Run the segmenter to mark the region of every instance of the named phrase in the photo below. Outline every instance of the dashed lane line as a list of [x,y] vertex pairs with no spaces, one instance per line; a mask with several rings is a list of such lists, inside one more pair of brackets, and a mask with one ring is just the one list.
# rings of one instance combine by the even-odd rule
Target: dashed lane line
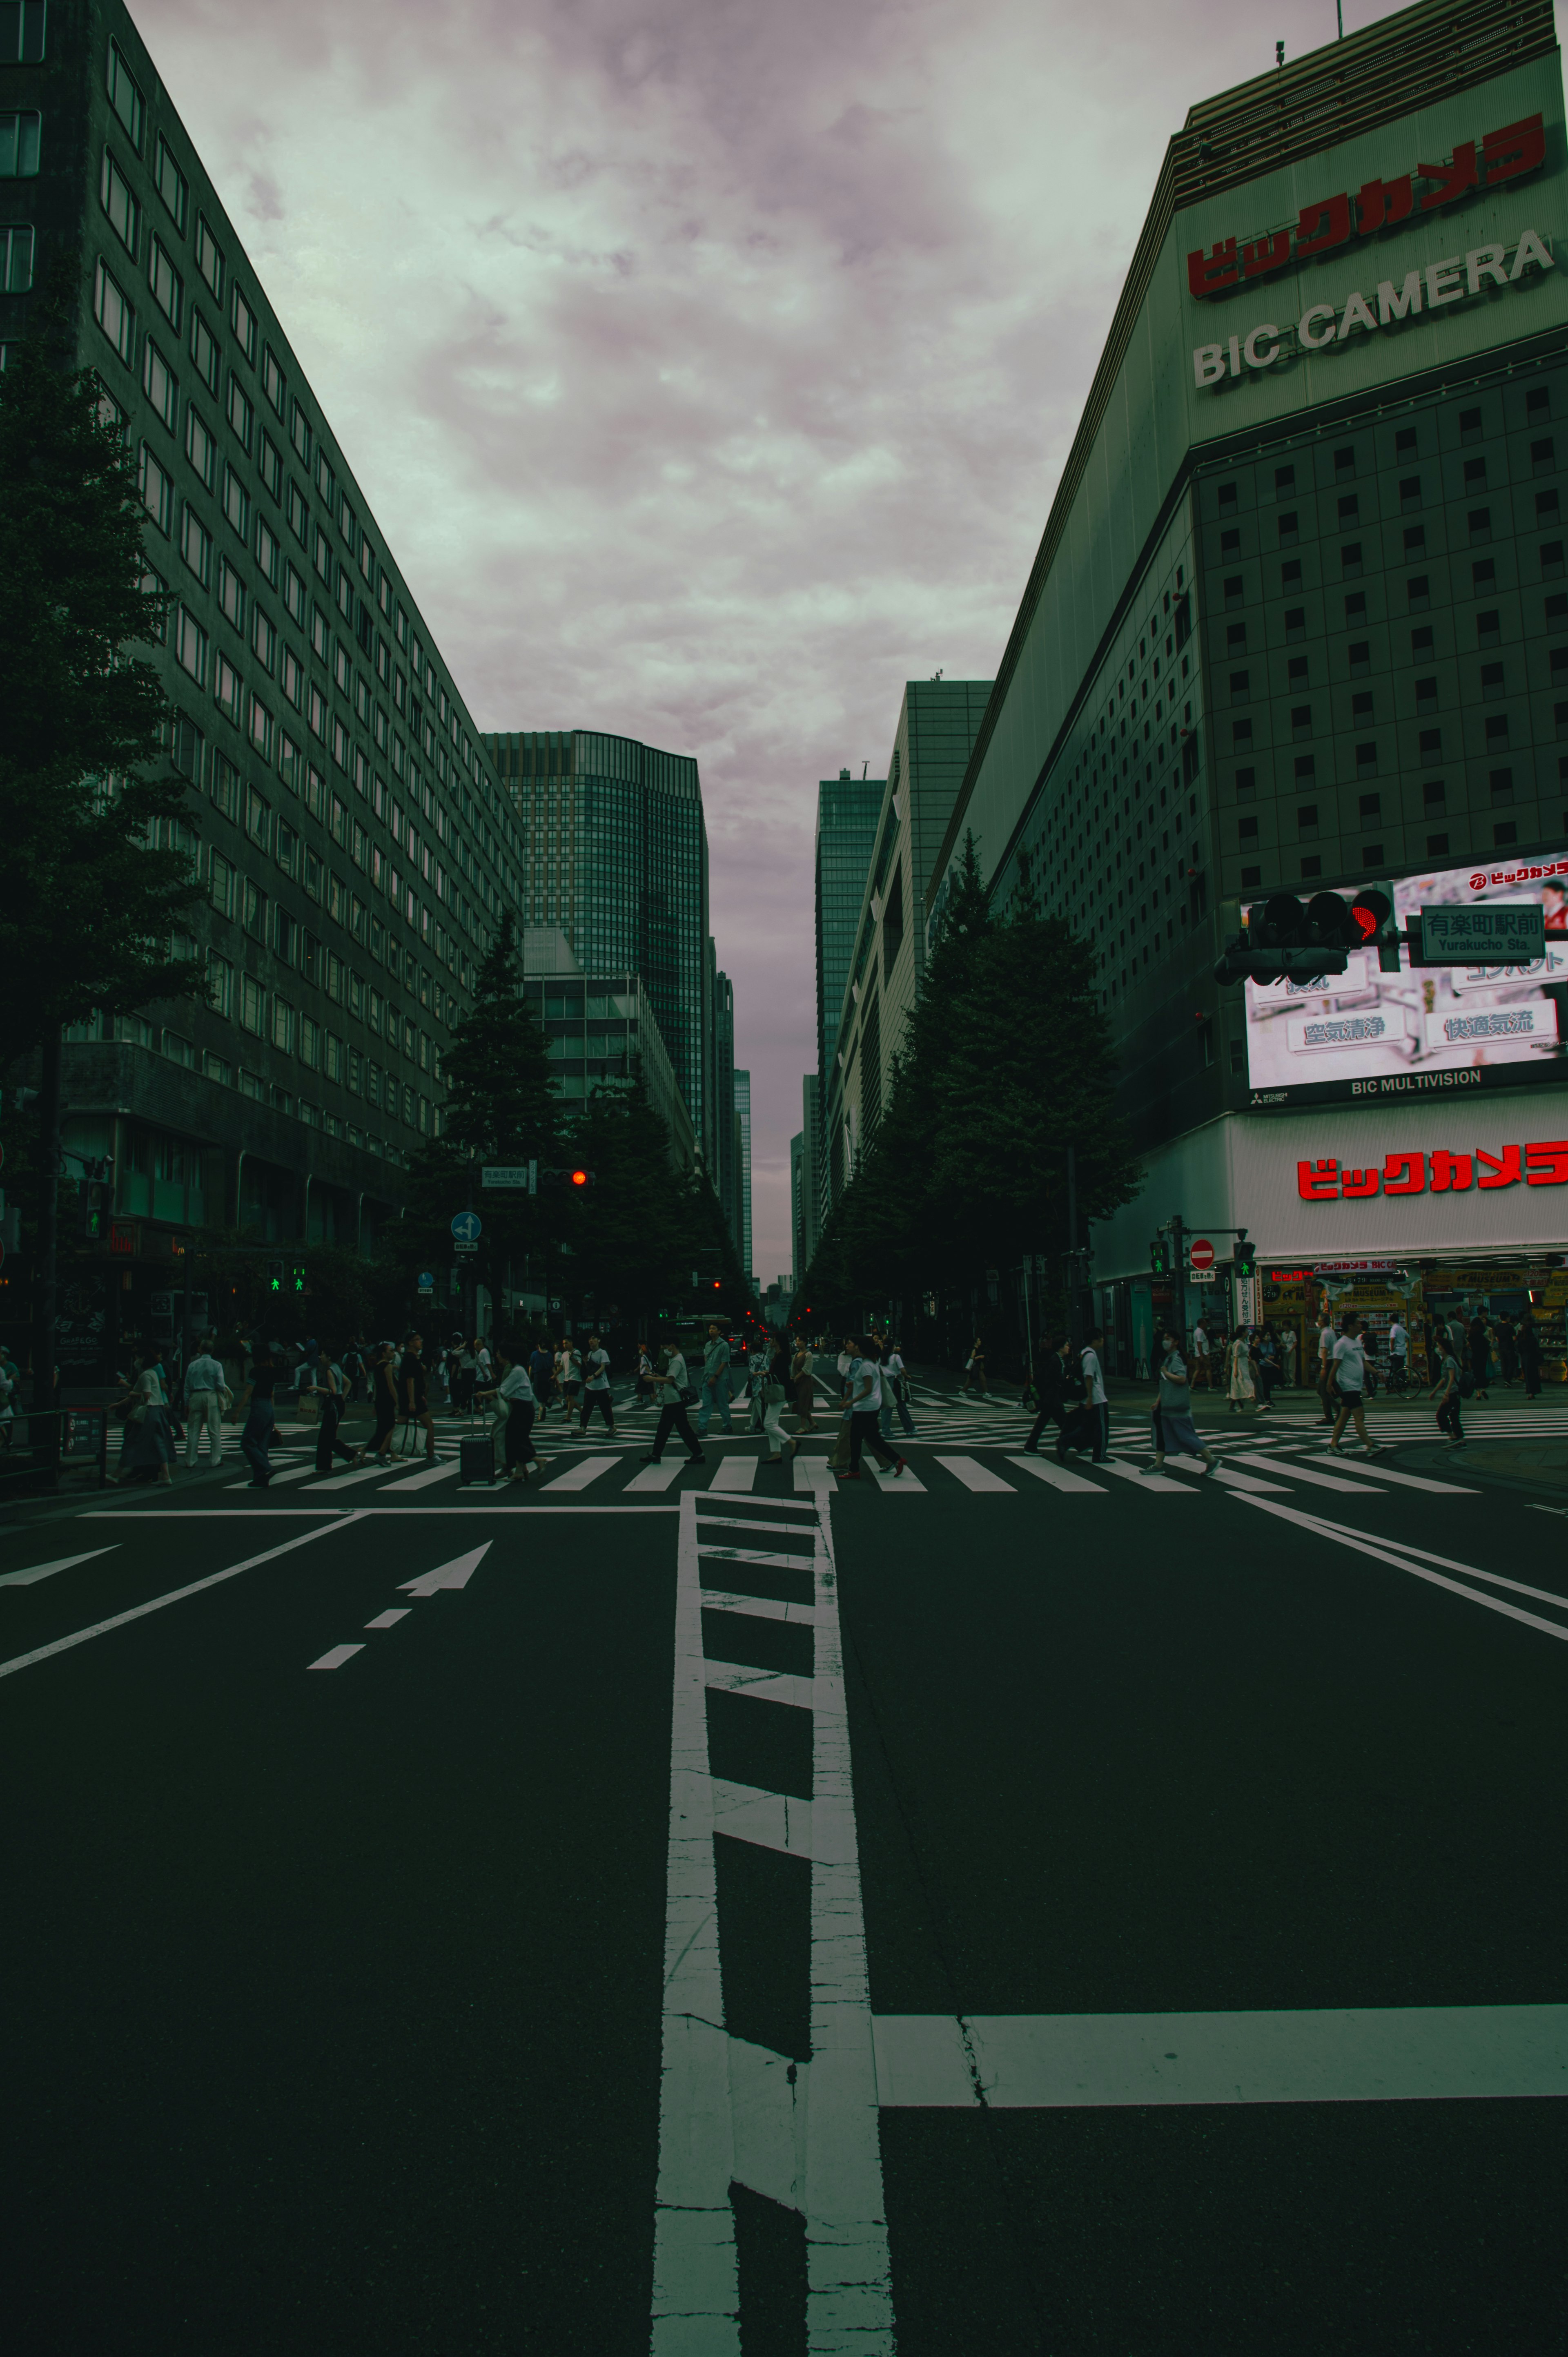
[[306,1666],[313,1671],[328,1671],[339,1668],[366,1648],[361,1641],[337,1645]]

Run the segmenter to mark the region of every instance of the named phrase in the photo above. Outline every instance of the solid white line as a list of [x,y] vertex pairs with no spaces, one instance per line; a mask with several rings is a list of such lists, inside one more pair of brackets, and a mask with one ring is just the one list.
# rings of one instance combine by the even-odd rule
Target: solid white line
[[[756,1566],[810,1571],[814,1558],[765,1551],[745,1549],[703,1541],[700,1551],[703,1560],[741,1563]],[[795,1528],[790,1528],[779,1535],[795,1536]]]
[[797,1454],[792,1465],[792,1485],[794,1491],[832,1495],[836,1487],[836,1481],[826,1457],[811,1457]]
[[709,1487],[712,1492],[745,1492],[754,1490],[759,1461],[757,1456],[748,1454],[742,1456],[731,1456],[721,1460]]
[[[731,1514],[715,1512],[707,1508],[699,1496],[696,1515],[697,1523],[722,1524],[729,1527],[764,1529],[797,1529],[814,1547],[816,1506],[813,1499],[779,1495],[754,1500],[755,1514],[751,1519],[738,1519]],[[802,1513],[813,1518],[808,1522],[793,1525],[779,1525],[768,1520],[759,1521],[755,1518],[757,1513],[771,1516],[777,1512]]]
[[0,1577],[0,1587],[32,1585],[58,1573],[112,1551],[115,1542],[109,1545],[52,1560],[25,1569],[9,1572]]
[[703,1667],[704,1684],[719,1691],[731,1692],[781,1703],[793,1707],[809,1710],[812,1708],[813,1679],[705,1658]]
[[370,1630],[383,1630],[390,1629],[403,1618],[408,1617],[412,1608],[389,1608],[363,1625]]
[[812,1856],[811,1802],[714,1778],[712,1784],[715,1832],[757,1846],[808,1858]]
[[232,1578],[360,1519],[351,1512],[237,1564],[6,1662],[0,1662],[0,1676],[6,1676]]
[[426,1467],[418,1472],[388,1482],[383,1494],[398,1493],[422,1489],[435,1483],[456,1477],[460,1467],[456,1460]]
[[[1316,1517],[1260,1499],[1244,1497],[1240,1501],[1326,1536],[1337,1537],[1340,1543],[1439,1587],[1560,1640],[1568,1641],[1568,1626],[1553,1623],[1455,1581],[1391,1551],[1398,1541],[1380,1545]],[[1463,1566],[1473,1577],[1495,1579],[1498,1584],[1519,1585]],[[1527,1590],[1539,1596],[1543,1591]]]
[[879,2016],[875,2024],[878,2092],[885,2107],[925,2106],[1016,2108],[1216,2104],[1506,2099],[1568,2096],[1568,2005],[1528,2005],[1159,2014],[971,2017]]
[[307,1665],[308,1670],[336,1670],[365,1648],[362,1642],[338,1644]]
[[[1401,1555],[1498,1587],[1568,1610],[1568,1593],[1538,1587],[1434,1554],[1399,1538],[1384,1538],[1379,1534],[1380,1543]],[[1338,1537],[1360,1539],[1365,1533],[1323,1519],[1317,1523],[1322,1529]]]
[[968,1490],[974,1492],[1016,1494],[1014,1486],[973,1458],[966,1455],[950,1456],[940,1455],[935,1460],[950,1471]]
[[828,1501],[820,1501],[815,1585],[818,1613],[814,1643],[812,1803],[811,2065],[806,2095],[804,2209],[808,2255],[808,2349],[814,2353],[853,2350],[890,2357],[895,2346],[889,2254],[880,2153],[878,2105],[834,1557]]
[[1098,1484],[1056,1463],[1054,1459],[1019,1453],[1009,1455],[1006,1461],[1015,1468],[1041,1480],[1062,1493],[1090,1495],[1103,1498],[1110,1494]]
[[[1284,1483],[1262,1480],[1244,1472],[1236,1471],[1228,1462],[1221,1460],[1212,1477],[1206,1477],[1195,1460],[1178,1458],[1176,1461],[1176,1472],[1193,1480],[1211,1478],[1219,1485],[1247,1493],[1259,1494],[1290,1495],[1288,1486]],[[1275,1469],[1294,1472],[1294,1466]]]
[[815,1605],[784,1601],[779,1598],[752,1597],[734,1592],[703,1587],[702,1601],[704,1609],[728,1611],[754,1617],[802,1625],[813,1625],[816,1618]]
[[616,1466],[621,1459],[602,1456],[591,1456],[581,1460],[543,1485],[543,1490],[551,1491],[577,1491],[585,1489],[605,1472]]

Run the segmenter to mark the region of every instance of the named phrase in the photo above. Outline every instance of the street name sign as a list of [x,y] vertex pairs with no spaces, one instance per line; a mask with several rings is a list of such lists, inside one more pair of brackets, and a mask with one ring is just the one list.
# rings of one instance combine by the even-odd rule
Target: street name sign
[[1532,902],[1483,902],[1471,905],[1423,906],[1421,912],[1422,958],[1426,964],[1488,965],[1525,965],[1543,960],[1546,954],[1544,909],[1540,899]]
[[537,1161],[531,1161],[527,1164],[512,1166],[482,1166],[481,1183],[484,1189],[505,1189],[526,1192],[532,1195],[537,1191]]

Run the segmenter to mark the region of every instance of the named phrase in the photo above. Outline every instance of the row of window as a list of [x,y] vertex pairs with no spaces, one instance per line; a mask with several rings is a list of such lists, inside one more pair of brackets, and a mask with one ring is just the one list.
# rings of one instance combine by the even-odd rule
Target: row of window
[[[1359,845],[1357,864],[1363,875],[1372,874],[1408,856],[1415,845],[1408,841],[1403,846],[1380,840],[1363,840]],[[1424,857],[1431,861],[1444,860],[1457,856],[1449,830],[1428,831],[1422,839]],[[1514,821],[1498,821],[1491,826],[1491,848],[1495,851],[1512,851],[1520,842],[1519,823]],[[1295,877],[1305,884],[1322,878],[1325,873],[1323,854],[1301,855],[1294,864]],[[1261,864],[1241,866],[1239,882],[1242,891],[1263,888],[1265,868]],[[1271,880],[1282,880],[1277,866],[1270,871]],[[1568,810],[1563,813],[1563,830],[1568,833]],[[1477,836],[1473,829],[1466,841],[1473,845]],[[1477,856],[1472,847],[1468,856]]]
[[[1362,517],[1359,492],[1338,496],[1335,519],[1324,518],[1325,528],[1343,532],[1379,519],[1374,516]],[[1302,510],[1282,508],[1275,520],[1276,544],[1283,548],[1298,544],[1302,538]],[[1488,490],[1487,460],[1481,457],[1463,463],[1463,497],[1473,498]],[[1539,476],[1556,471],[1553,437],[1533,439],[1529,448],[1532,472]],[[1398,485],[1401,512],[1419,511],[1423,507],[1423,479],[1418,475],[1402,479]],[[1219,533],[1219,561],[1242,554],[1242,534],[1239,525]],[[1490,534],[1491,512],[1489,508],[1469,513],[1472,535],[1478,527]],[[1407,528],[1404,536],[1405,548],[1424,544],[1425,526]],[[1536,495],[1537,515],[1548,509],[1555,514],[1556,500]],[[1313,516],[1308,512],[1308,537],[1312,537]]]
[[[1286,461],[1273,469],[1273,495],[1275,501],[1315,491],[1311,461]],[[1536,385],[1527,392],[1525,406],[1526,428],[1540,427],[1552,415],[1552,393],[1549,385]],[[1458,438],[1461,446],[1483,441],[1487,433],[1485,410],[1478,404],[1458,411]],[[1422,457],[1423,426],[1412,424],[1396,430],[1393,446],[1394,464]],[[1354,443],[1337,446],[1332,454],[1333,480],[1336,486],[1357,479],[1358,455]],[[1233,477],[1219,485],[1216,503],[1221,517],[1239,507],[1240,480]],[[1427,454],[1432,454],[1438,413],[1428,413]]]

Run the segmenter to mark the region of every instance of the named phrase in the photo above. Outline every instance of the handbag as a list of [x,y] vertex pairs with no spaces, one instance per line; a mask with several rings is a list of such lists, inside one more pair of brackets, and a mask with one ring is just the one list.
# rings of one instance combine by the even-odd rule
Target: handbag
[[698,1405],[700,1395],[696,1390],[688,1385],[681,1387],[678,1394],[682,1406],[690,1407]]
[[787,1395],[784,1385],[777,1382],[769,1382],[763,1387],[763,1396],[765,1404],[770,1405],[782,1405]]

